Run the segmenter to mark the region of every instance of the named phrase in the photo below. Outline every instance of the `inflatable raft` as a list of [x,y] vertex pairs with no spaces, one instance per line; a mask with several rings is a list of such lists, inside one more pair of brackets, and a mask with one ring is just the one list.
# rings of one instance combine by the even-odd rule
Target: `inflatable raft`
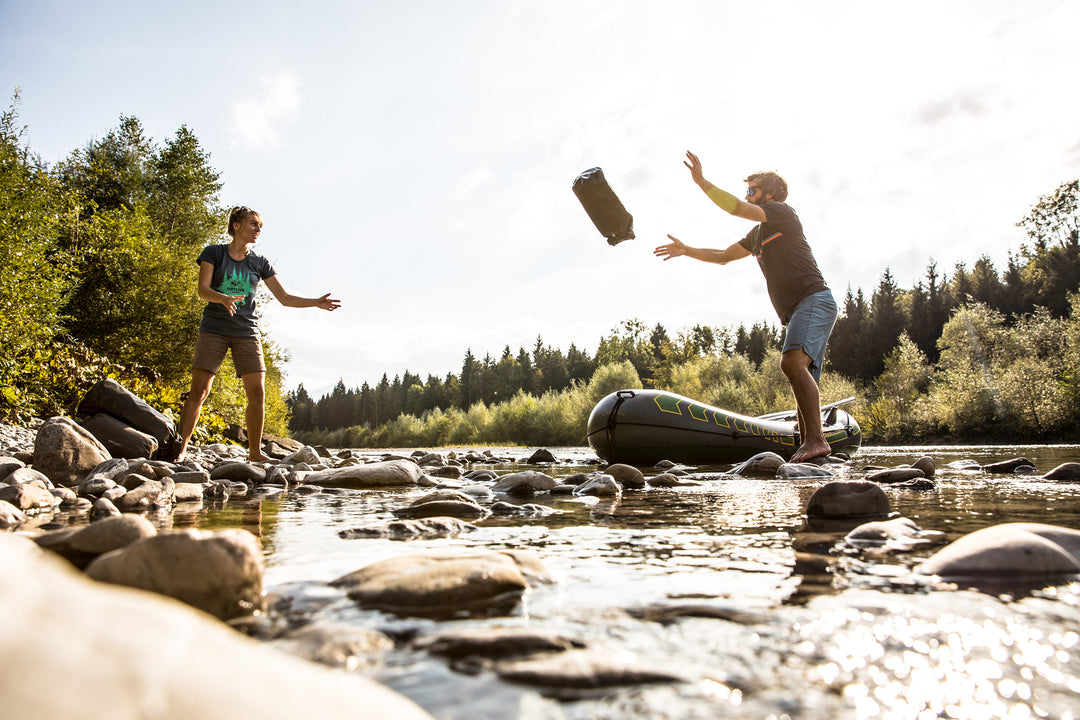
[[[662,460],[695,465],[741,462],[761,452],[771,451],[789,460],[799,446],[796,412],[788,411],[756,417],[748,417],[707,405],[677,394],[655,390],[635,389],[615,392],[602,399],[592,410],[587,427],[588,442],[598,456],[610,463],[622,463],[643,467],[651,466]],[[835,451],[853,452],[861,446],[861,431],[857,421],[840,407],[855,398],[850,398],[822,407],[822,420],[825,437]]]

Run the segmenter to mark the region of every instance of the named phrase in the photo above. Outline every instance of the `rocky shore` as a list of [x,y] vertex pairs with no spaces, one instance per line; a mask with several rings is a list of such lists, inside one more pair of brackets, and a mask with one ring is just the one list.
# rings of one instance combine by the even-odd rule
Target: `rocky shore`
[[[342,530],[341,537],[443,537],[470,532],[489,517],[535,517],[558,511],[528,500],[543,495],[590,496],[607,501],[650,488],[675,489],[703,484],[693,469],[666,462],[647,470],[616,464],[556,479],[544,471],[560,460],[543,448],[522,458],[498,458],[490,451],[362,455],[346,450],[335,453],[274,437],[263,444],[273,463],[249,463],[239,445],[193,447],[183,463],[116,456],[85,427],[63,416],[27,427],[0,425],[0,529],[0,648],[21,661],[0,680],[0,689],[11,717],[107,716],[112,717],[233,717],[254,712],[267,719],[309,713],[322,717],[343,717],[359,705],[378,716],[427,717],[414,703],[348,670],[363,665],[363,656],[396,641],[378,633],[312,624],[271,631],[257,621],[265,604],[262,549],[257,537],[241,529],[160,531],[150,519],[190,503],[286,493],[306,494],[393,487],[430,490],[395,511],[396,522]],[[432,619],[510,614],[530,588],[554,581],[537,552],[505,551],[408,555],[363,566],[329,583],[363,608]],[[410,640],[417,651],[483,663],[506,681],[546,687],[548,692],[687,680],[661,668],[640,667],[620,661],[576,638],[516,629],[431,634]],[[853,549],[915,541],[935,532],[893,515],[883,485],[918,492],[934,487],[935,463],[929,456],[902,468],[860,468],[858,480],[836,478],[845,457],[822,464],[792,464],[765,452],[728,471],[733,474],[820,482],[804,511],[809,522],[844,521],[853,528],[844,539]],[[1002,524],[960,539],[929,558],[917,572],[945,579],[1024,574],[1035,577],[1080,573],[1080,531],[1031,523]],[[1080,481],[1080,463],[1065,463],[1042,476],[1060,482]],[[986,472],[1037,473],[1023,458],[979,469]],[[107,697],[96,691],[100,678],[119,674],[130,681]],[[498,474],[487,466],[515,464],[522,469]],[[256,643],[230,625],[271,642]]]

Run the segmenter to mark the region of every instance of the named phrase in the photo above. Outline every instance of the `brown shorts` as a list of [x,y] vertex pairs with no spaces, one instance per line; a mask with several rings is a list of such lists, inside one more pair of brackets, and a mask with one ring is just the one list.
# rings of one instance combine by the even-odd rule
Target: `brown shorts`
[[201,332],[197,336],[193,367],[217,374],[227,353],[231,348],[233,363],[238,377],[253,372],[266,372],[260,338],[256,337],[233,337]]

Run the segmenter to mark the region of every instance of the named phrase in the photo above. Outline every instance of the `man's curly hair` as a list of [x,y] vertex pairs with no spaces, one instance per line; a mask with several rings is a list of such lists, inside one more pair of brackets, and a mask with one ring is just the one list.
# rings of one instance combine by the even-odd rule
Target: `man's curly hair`
[[774,171],[763,172],[755,173],[746,178],[745,182],[757,181],[762,190],[765,195],[771,195],[774,200],[782,202],[785,201],[788,195],[788,187],[786,181]]

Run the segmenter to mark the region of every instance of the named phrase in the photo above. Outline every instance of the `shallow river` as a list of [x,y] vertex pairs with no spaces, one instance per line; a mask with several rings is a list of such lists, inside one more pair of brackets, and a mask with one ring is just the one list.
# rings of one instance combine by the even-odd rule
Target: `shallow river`
[[[317,618],[377,629],[401,639],[436,628],[525,626],[568,634],[643,669],[660,669],[686,678],[685,682],[641,685],[594,695],[552,692],[505,682],[488,671],[457,672],[443,659],[402,646],[361,670],[413,699],[439,718],[617,718],[1080,717],[1080,581],[1035,589],[1007,585],[990,592],[932,585],[913,576],[912,567],[945,543],[974,530],[1001,522],[1032,521],[1080,529],[1080,483],[1049,483],[1038,477],[1063,462],[1080,462],[1080,446],[868,447],[834,471],[847,479],[862,479],[867,465],[896,466],[929,454],[937,462],[937,488],[929,491],[886,489],[894,512],[914,520],[923,530],[941,532],[910,548],[846,549],[839,541],[857,522],[827,527],[808,527],[803,508],[820,481],[782,481],[724,475],[725,467],[698,469],[702,486],[628,491],[619,502],[537,496],[527,501],[549,505],[563,512],[539,519],[489,519],[460,537],[407,542],[339,537],[340,531],[394,521],[391,512],[429,490],[352,491],[229,501],[186,514],[179,508],[170,521],[174,526],[245,527],[261,536],[265,550],[267,590],[280,606]],[[436,622],[363,610],[322,584],[380,559],[435,550],[477,551],[508,548],[534,550],[559,582],[533,588],[511,616]],[[1037,475],[991,475],[981,471],[951,469],[948,464],[967,459],[983,465],[1020,456],[1032,459]],[[552,448],[562,464],[535,468],[557,477],[597,469],[589,448]],[[710,611],[664,618],[662,610],[703,605]],[[526,458],[531,450],[494,449],[498,456]],[[490,466],[501,474],[526,468],[515,463]]]

